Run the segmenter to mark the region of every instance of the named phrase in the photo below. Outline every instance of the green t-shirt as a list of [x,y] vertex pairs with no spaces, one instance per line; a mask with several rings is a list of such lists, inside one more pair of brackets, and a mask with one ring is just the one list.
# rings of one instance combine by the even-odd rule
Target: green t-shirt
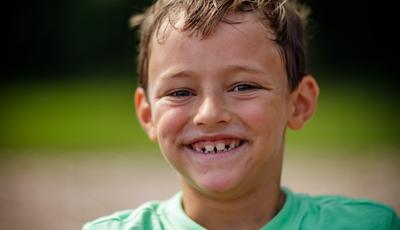
[[[300,229],[315,230],[319,229],[326,230],[346,229],[379,230],[400,230],[400,219],[397,215],[394,210],[387,206],[367,200],[359,200],[351,199],[339,196],[311,196],[304,194],[295,194],[286,188],[282,188],[286,195],[286,200],[284,206],[277,215],[262,228],[262,230],[282,229],[295,230]],[[146,203],[134,210],[123,211],[104,217],[95,220],[86,224],[83,228],[85,230],[101,230],[105,229],[110,230],[146,230],[150,229],[155,230],[198,230],[205,229],[187,216],[181,207],[182,194],[178,193],[173,197],[167,201],[159,202],[154,201]]]

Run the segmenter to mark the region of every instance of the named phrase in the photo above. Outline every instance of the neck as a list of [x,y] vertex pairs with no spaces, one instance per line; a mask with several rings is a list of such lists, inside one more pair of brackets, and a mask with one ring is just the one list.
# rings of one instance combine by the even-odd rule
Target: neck
[[280,210],[282,208],[285,201],[285,196],[280,187],[280,181],[273,183],[266,184],[260,188],[249,191],[244,195],[228,198],[219,199],[219,196],[210,196],[209,194],[205,194],[193,188],[189,185],[182,185],[184,210],[188,216],[201,225],[208,229],[260,229],[274,217]]

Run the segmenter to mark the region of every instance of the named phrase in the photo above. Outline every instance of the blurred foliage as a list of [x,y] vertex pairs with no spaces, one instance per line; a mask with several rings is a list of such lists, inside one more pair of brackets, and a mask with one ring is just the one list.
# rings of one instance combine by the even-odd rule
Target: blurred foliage
[[[151,5],[152,0],[131,0],[101,1],[87,0],[82,1],[74,0],[65,1],[38,0],[36,1],[12,2],[6,4],[7,20],[2,31],[8,31],[3,36],[6,40],[3,54],[5,58],[2,70],[7,78],[13,80],[20,78],[24,79],[28,78],[36,80],[66,74],[83,77],[75,74],[83,70],[99,73],[105,68],[126,72],[135,72],[133,62],[135,54],[136,35],[128,27],[128,21],[131,15],[142,12],[145,6]],[[360,1],[349,1],[345,3],[338,1],[327,2],[312,0],[303,0],[311,9],[309,28],[311,41],[310,46],[310,61],[312,70],[324,68],[344,72],[355,70],[359,71],[379,73],[379,78],[388,81],[398,81],[396,75],[397,58],[391,47],[398,43],[395,36],[386,36],[385,31],[392,31],[395,14],[391,14],[390,9],[380,12],[371,4]],[[351,77],[356,75],[347,75]]]
[[[0,89],[0,151],[11,149],[108,149],[157,148],[147,140],[136,120],[133,107],[133,93],[136,81],[134,60],[136,52],[137,36],[127,25],[131,15],[143,11],[144,7],[151,4],[152,0],[124,0],[110,1],[78,0],[62,1],[38,0],[39,1],[11,2],[5,6],[7,20],[3,28],[5,41],[2,75],[5,80]],[[385,10],[384,17],[370,4],[358,1],[341,2],[337,1],[330,2],[307,0],[312,12],[309,24],[310,38],[310,72],[317,76],[322,88],[319,110],[310,123],[300,132],[288,132],[288,148],[347,148],[362,149],[385,147],[399,149],[399,140],[397,132],[399,128],[398,78],[395,70],[397,59],[394,50],[396,36],[386,36],[385,31],[391,31],[394,14],[389,13],[390,9]]]
[[133,104],[133,95],[135,87],[135,82],[129,81],[111,81],[99,76],[99,81],[88,80],[56,82],[50,82],[38,84],[26,84],[10,85],[1,92],[2,99],[1,106],[8,109],[2,112],[0,116],[1,122],[0,148],[7,149],[61,149],[108,149],[112,148],[121,149],[133,147],[145,147],[151,143],[146,142],[145,134],[139,126],[135,116]]
[[10,32],[5,35],[7,42],[4,50],[6,58],[3,70],[8,80],[25,79],[32,79],[39,80],[56,77],[65,74],[70,74],[70,77],[79,76],[74,74],[81,71],[100,72],[105,69],[111,69],[119,71],[134,72],[133,62],[135,53],[136,36],[128,26],[128,22],[131,15],[143,11],[144,6],[149,4],[149,1],[132,0],[102,1],[89,0],[79,1],[75,0],[63,1],[37,0],[39,1],[26,1],[23,5],[19,2],[10,2],[7,6],[7,22],[5,30]]

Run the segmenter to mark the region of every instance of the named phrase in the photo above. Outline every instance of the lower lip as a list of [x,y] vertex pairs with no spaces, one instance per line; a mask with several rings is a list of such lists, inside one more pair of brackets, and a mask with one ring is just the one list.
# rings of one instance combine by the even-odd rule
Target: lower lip
[[231,150],[225,152],[215,153],[217,154],[200,153],[196,151],[189,147],[185,146],[185,150],[186,148],[190,153],[195,155],[197,157],[207,159],[217,159],[230,157],[238,154],[242,152],[247,145],[249,143],[246,141],[244,141],[241,145]]

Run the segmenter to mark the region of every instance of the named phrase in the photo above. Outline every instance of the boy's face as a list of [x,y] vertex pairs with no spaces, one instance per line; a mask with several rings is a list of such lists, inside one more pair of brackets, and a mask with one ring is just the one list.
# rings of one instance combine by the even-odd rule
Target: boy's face
[[136,103],[139,119],[151,138],[158,142],[163,155],[180,174],[185,184],[199,191],[210,193],[239,193],[243,190],[248,190],[272,178],[279,180],[285,129],[293,113],[293,93],[289,93],[286,73],[277,45],[269,39],[266,28],[251,14],[232,15],[239,18],[243,23],[232,25],[221,22],[212,35],[202,40],[195,36],[190,36],[169,27],[165,39],[160,43],[154,40],[151,45],[151,56],[149,62],[148,102],[142,89],[136,92]]

